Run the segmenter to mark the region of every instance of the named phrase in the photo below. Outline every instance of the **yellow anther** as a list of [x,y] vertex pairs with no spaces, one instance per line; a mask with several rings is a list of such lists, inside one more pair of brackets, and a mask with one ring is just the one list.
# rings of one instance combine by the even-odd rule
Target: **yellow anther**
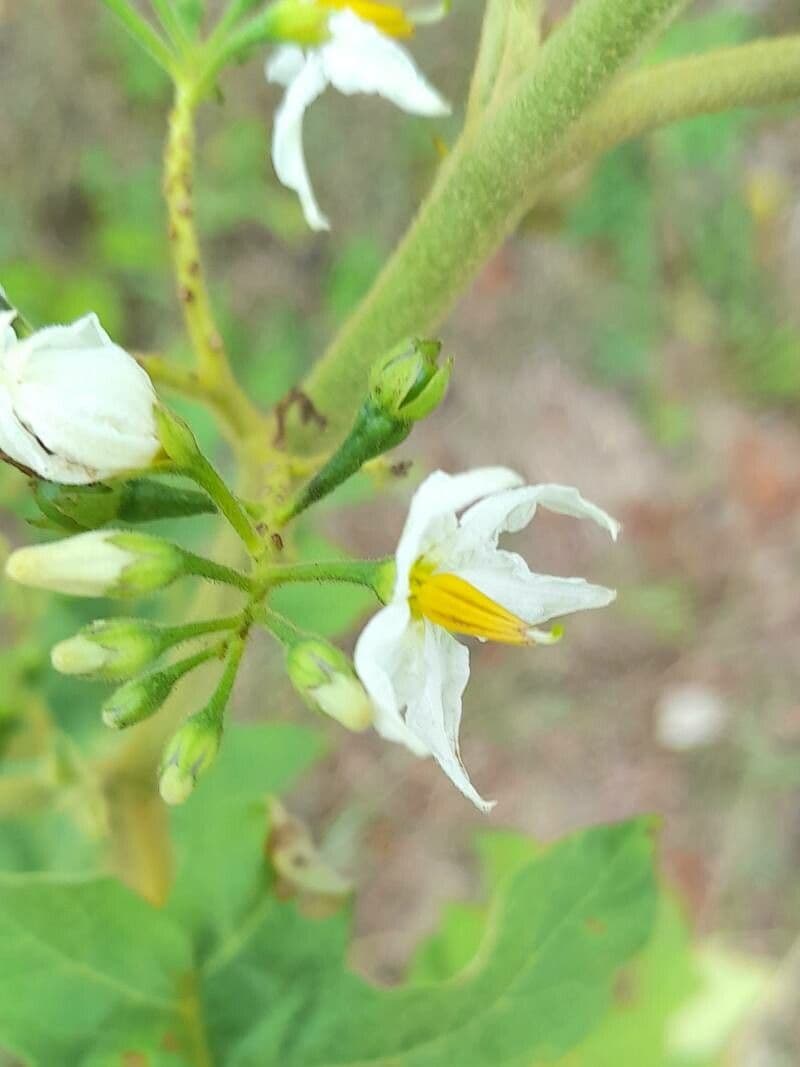
[[416,564],[411,573],[409,601],[413,615],[423,617],[451,632],[512,645],[529,645],[537,642],[537,633],[526,622],[504,608],[463,579],[448,573],[432,573],[424,565]]
[[403,9],[395,5],[374,0],[317,0],[322,7],[337,10],[348,9],[363,20],[371,23],[382,33],[388,36],[399,38],[411,37],[414,32],[414,26],[405,13]]

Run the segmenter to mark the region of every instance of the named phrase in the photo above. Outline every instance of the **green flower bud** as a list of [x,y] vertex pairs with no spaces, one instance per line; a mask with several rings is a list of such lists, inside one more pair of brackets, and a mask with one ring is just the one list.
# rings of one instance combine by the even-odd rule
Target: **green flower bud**
[[199,778],[214,763],[221,744],[223,729],[220,716],[207,708],[189,718],[170,740],[165,749],[160,771],[159,789],[163,800],[170,805],[181,805],[191,795]]
[[42,513],[57,527],[74,532],[98,528],[112,522],[136,523],[147,522],[157,519],[176,518],[215,513],[215,506],[205,493],[180,487],[148,478],[141,478],[119,485],[66,486],[40,480],[34,485],[34,497]]
[[158,437],[162,447],[167,456],[181,469],[191,469],[196,463],[202,454],[195,436],[187,422],[161,404],[155,410],[155,418]]
[[173,630],[141,619],[110,619],[96,621],[73,637],[59,643],[52,649],[51,658],[54,668],[63,674],[86,676],[105,681],[121,681],[139,674],[174,642]]
[[452,359],[440,367],[437,362],[441,351],[441,342],[428,340],[413,340],[410,344],[406,342],[374,365],[371,373],[370,384],[371,397],[378,408],[390,417],[405,423],[413,423],[424,418],[435,410],[441,402],[447,390],[452,369]]
[[116,729],[123,729],[142,721],[155,713],[167,699],[178,679],[171,668],[158,670],[120,686],[105,702],[102,709],[102,720],[106,726]]
[[365,730],[372,724],[374,712],[371,702],[348,659],[338,648],[320,639],[299,640],[289,648],[286,661],[288,674],[295,688],[310,706],[336,720],[349,729],[358,732]]
[[6,574],[11,579],[25,585],[75,596],[89,597],[106,596],[125,598],[145,595],[163,588],[182,575],[192,573],[186,554],[177,546],[150,535],[114,530],[90,532],[42,545],[25,547],[12,553],[6,564]]

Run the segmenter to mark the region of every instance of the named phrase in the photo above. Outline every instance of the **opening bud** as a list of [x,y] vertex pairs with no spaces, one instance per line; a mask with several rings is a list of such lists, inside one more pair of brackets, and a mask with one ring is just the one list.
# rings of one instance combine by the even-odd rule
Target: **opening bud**
[[186,555],[178,546],[149,535],[115,530],[89,532],[47,544],[26,547],[13,552],[6,563],[6,575],[20,584],[75,596],[88,597],[106,596],[123,598],[145,595],[163,588],[182,575],[191,572]]
[[358,732],[365,730],[372,724],[374,714],[372,705],[348,658],[336,647],[319,639],[308,639],[299,641],[291,646],[287,654],[287,670],[292,683],[303,698],[310,706],[336,720],[349,729]]
[[63,674],[85,676],[104,681],[120,681],[133,677],[145,669],[174,642],[172,630],[144,620],[136,619],[96,620],[73,637],[59,643],[51,651],[52,666]]
[[438,362],[441,351],[441,343],[437,341],[416,339],[404,343],[373,366],[370,381],[371,398],[378,408],[392,418],[408,424],[423,419],[437,408],[446,393],[452,370],[452,360],[447,360],[441,367]]
[[210,709],[205,709],[189,718],[170,740],[165,749],[160,772],[159,788],[163,800],[169,805],[179,805],[186,801],[193,791],[199,778],[215,761],[221,743],[223,728],[220,716]]

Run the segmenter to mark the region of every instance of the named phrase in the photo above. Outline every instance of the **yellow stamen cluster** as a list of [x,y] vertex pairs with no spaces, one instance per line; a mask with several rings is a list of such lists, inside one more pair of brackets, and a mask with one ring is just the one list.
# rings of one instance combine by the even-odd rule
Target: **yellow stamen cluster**
[[414,617],[423,617],[451,632],[511,645],[529,645],[535,643],[537,634],[527,623],[495,602],[462,578],[450,573],[432,573],[431,569],[418,562],[411,570],[409,603]]
[[357,16],[365,21],[372,23],[380,32],[388,36],[399,38],[411,37],[414,32],[414,26],[401,7],[392,4],[380,2],[380,0],[317,0],[322,7],[334,10],[350,9]]

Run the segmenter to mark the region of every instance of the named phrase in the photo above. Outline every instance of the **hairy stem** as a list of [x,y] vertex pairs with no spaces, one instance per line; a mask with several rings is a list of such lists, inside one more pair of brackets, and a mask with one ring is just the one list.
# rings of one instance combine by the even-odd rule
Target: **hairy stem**
[[530,188],[545,172],[551,158],[571,128],[644,42],[681,6],[682,0],[582,0],[538,53],[530,71],[515,81],[513,89],[490,107],[453,149],[413,226],[336,342],[312,372],[305,391],[328,417],[328,434],[339,433],[352,416],[354,402],[363,395],[367,369],[375,358],[407,335],[424,335],[439,321],[479,268],[513,228],[530,202]]
[[[175,276],[186,327],[197,361],[196,377],[192,395],[210,399],[239,437],[260,433],[263,423],[262,417],[234,378],[221,334],[216,324],[205,280],[196,228],[193,193],[195,140],[194,117],[197,96],[193,86],[178,79],[165,152],[164,191],[168,212],[169,235]],[[187,384],[187,378],[175,375],[171,384],[178,388]]]

